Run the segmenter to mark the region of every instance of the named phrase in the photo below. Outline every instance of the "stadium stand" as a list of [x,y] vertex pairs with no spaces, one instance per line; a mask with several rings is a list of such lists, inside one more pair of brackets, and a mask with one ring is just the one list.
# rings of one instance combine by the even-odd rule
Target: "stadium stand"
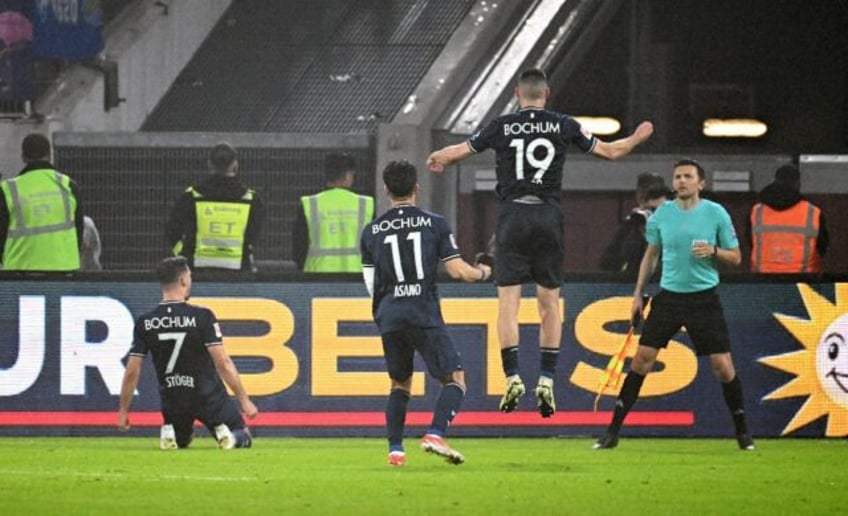
[[267,1],[261,0],[243,0],[233,3],[144,125],[144,131],[326,132],[343,133],[373,133],[377,125],[392,118],[428,69],[473,3],[469,0],[446,2],[403,0],[389,2],[372,0],[315,2],[308,0]]

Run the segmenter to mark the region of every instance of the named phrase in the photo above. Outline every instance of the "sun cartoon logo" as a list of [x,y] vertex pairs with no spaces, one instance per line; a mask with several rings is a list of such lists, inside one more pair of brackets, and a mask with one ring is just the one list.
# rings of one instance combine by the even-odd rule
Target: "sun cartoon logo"
[[835,303],[831,303],[807,285],[799,284],[798,289],[810,318],[806,319],[775,313],[776,319],[805,349],[759,359],[760,362],[779,370],[795,375],[794,379],[765,396],[762,400],[771,400],[807,396],[807,400],[781,433],[785,435],[827,414],[826,436],[839,437],[848,435],[848,284],[836,284]]

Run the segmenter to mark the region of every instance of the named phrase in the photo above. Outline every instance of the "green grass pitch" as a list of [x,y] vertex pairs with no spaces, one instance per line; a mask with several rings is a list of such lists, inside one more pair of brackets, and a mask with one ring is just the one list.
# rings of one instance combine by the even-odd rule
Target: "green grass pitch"
[[615,451],[591,451],[592,439],[488,439],[454,438],[450,442],[467,456],[467,463],[456,467],[418,449],[418,440],[407,439],[407,466],[393,469],[385,464],[386,450],[383,439],[256,438],[253,450],[219,451],[210,437],[197,438],[190,449],[165,452],[158,450],[158,438],[117,437],[116,438],[0,438],[0,515],[152,514],[460,514],[464,515],[531,514],[770,514],[845,514],[848,509],[848,442],[843,439],[760,439],[755,452],[740,452],[732,439],[663,439],[623,438]]

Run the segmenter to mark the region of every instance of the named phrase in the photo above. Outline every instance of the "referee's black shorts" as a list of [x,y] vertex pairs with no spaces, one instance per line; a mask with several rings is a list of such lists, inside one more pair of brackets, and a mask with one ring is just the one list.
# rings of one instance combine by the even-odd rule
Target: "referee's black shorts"
[[495,281],[500,286],[507,286],[533,282],[549,289],[560,288],[564,279],[563,268],[563,217],[561,208],[558,204],[548,201],[535,204],[526,204],[513,201],[503,201],[500,207],[496,237]]
[[703,291],[691,293],[678,293],[662,290],[651,300],[651,310],[643,328],[640,340],[640,345],[658,349],[667,347],[669,341],[681,328],[685,327],[694,345],[697,356],[731,352],[728,331],[721,303],[716,288]]

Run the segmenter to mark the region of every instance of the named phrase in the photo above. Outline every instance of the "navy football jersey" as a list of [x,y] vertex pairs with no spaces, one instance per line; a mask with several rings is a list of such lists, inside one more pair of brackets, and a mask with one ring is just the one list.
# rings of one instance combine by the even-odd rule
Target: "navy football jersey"
[[145,357],[150,351],[158,379],[162,398],[178,402],[212,398],[227,394],[207,347],[222,345],[222,336],[216,317],[210,309],[181,302],[164,302],[137,319],[130,354]]
[[496,153],[497,193],[502,200],[513,199],[530,193],[542,198],[559,200],[562,186],[562,171],[568,144],[573,143],[585,152],[590,152],[598,140],[587,131],[583,130],[579,123],[570,116],[539,108],[526,108],[497,118],[466,140],[470,150],[476,154],[491,147]]
[[361,239],[362,267],[373,267],[375,271],[372,309],[375,320],[382,334],[403,329],[439,327],[444,324],[440,309],[436,283],[439,262],[458,258],[460,254],[449,226],[442,216],[409,205],[393,207],[363,229]]

